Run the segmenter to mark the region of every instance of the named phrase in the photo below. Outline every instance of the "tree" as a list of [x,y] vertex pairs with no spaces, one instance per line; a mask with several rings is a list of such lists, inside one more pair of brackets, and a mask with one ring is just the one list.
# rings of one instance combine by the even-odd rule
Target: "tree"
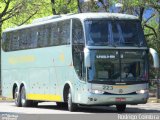
[[63,14],[72,13],[77,13],[78,12],[77,5],[78,4],[77,1],[79,0],[75,1],[77,0],[51,0],[52,10],[52,14],[55,15]]
[[[46,15],[39,12],[43,8],[45,8],[45,10],[50,7],[46,7],[46,5],[50,5],[50,3],[47,4],[47,2],[43,0],[0,0],[0,47],[1,45],[1,37],[3,27],[4,29],[9,27],[12,26],[18,26],[22,25],[26,23],[30,23],[31,18],[34,18],[37,13],[41,14],[39,15],[41,16]],[[1,84],[1,80],[0,78],[0,82]],[[0,89],[1,91],[1,87],[0,85]],[[1,63],[1,58],[0,61]]]

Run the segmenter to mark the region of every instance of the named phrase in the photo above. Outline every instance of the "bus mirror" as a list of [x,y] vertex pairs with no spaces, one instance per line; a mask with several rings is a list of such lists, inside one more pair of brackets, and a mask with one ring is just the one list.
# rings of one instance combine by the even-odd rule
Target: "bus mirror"
[[152,56],[153,60],[153,67],[155,68],[159,68],[159,57],[157,52],[155,52],[157,51],[152,48],[150,48],[149,51]]
[[88,48],[84,48],[84,59],[85,67],[91,67],[90,58],[90,52]]

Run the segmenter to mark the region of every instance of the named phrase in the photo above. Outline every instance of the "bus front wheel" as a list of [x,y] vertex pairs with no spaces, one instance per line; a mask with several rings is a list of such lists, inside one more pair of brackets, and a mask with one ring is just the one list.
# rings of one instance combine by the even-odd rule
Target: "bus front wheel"
[[71,90],[69,88],[68,97],[68,101],[67,99],[68,105],[68,110],[71,112],[76,111],[78,107],[78,105],[72,102],[72,97]]
[[116,105],[116,108],[118,112],[124,112],[126,108],[126,107],[125,103],[124,105]]

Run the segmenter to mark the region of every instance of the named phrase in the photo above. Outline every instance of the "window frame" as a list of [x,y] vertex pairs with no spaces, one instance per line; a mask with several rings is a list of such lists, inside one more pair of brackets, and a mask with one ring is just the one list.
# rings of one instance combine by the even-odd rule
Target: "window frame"
[[[84,54],[83,50],[85,46],[85,35],[83,23],[80,19],[76,18],[73,18],[71,24],[72,22],[71,27],[72,25],[71,32],[72,48],[73,64],[75,71],[80,81],[82,82],[86,81],[86,67],[84,65]],[[74,20],[78,20],[81,24],[82,30],[82,37],[83,35],[82,39],[84,42],[82,43],[78,42],[75,44],[73,40],[74,40],[73,37],[73,30],[74,30],[73,26],[74,28],[73,24]],[[75,59],[75,55],[81,57],[77,60],[79,60],[79,63],[76,62],[78,64],[75,64]],[[79,66],[80,67],[77,71],[76,66]],[[77,72],[78,71],[80,72]]]
[[[34,49],[43,48],[55,46],[66,45],[70,45],[71,43],[71,19],[66,19],[64,20],[56,21],[44,24],[39,25],[37,26],[27,27],[22,29],[9,31],[7,32],[2,33],[6,35],[6,37],[5,38],[1,38],[3,39],[2,42],[2,48],[4,52],[8,52],[17,51],[23,50]],[[66,44],[49,45],[49,40],[48,38],[47,45],[38,47],[38,43],[39,41],[38,36],[39,38],[38,34],[38,30],[39,28],[43,28],[42,31],[43,29],[43,34],[44,34],[46,26],[50,26],[51,28],[49,29],[52,29],[52,24],[61,24],[61,22],[67,22],[65,21],[69,21],[69,25],[67,24],[69,28],[69,29],[68,33],[69,31],[68,38],[70,40],[66,42]],[[31,43],[31,44],[27,46],[29,47],[21,48],[19,44],[19,48],[17,49],[13,49],[13,46],[12,48],[11,44],[13,40],[14,39],[10,37],[14,35],[14,32],[18,32],[18,34],[17,38],[21,39],[20,38],[20,35],[23,35],[19,32],[21,31],[29,31],[29,34],[22,34],[25,36],[29,35],[29,36],[33,37],[33,38],[30,39]],[[7,49],[5,44],[7,41],[6,42],[7,38],[7,35],[5,34],[10,34],[8,42],[9,44],[8,48]],[[34,43],[35,41],[36,40],[37,44],[35,47],[35,44],[32,48],[32,42]],[[33,32],[35,32],[35,35],[33,36],[32,30],[37,30]],[[26,37],[25,37],[26,39],[28,38]],[[50,34],[52,33],[47,33]],[[51,34],[50,37],[51,39]],[[34,40],[32,39],[36,39],[35,40]],[[19,43],[20,45],[20,40]],[[48,29],[47,31],[49,31]],[[62,27],[63,29],[63,26]]]

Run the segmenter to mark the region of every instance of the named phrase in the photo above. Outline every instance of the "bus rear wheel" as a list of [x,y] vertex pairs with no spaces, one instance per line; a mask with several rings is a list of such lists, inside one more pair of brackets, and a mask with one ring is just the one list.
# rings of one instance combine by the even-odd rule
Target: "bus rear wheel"
[[126,107],[125,103],[124,105],[116,105],[116,108],[118,112],[124,112],[126,108]]
[[14,98],[15,104],[17,107],[21,107],[22,106],[21,103],[20,95],[18,91],[18,87],[16,87],[14,91]]
[[32,105],[32,101],[27,100],[26,97],[26,93],[24,85],[21,89],[20,95],[21,101],[22,108],[23,107],[31,107]]
[[67,103],[68,101],[68,110],[71,112],[76,111],[78,107],[78,105],[72,102],[72,97],[71,90],[69,88]]

